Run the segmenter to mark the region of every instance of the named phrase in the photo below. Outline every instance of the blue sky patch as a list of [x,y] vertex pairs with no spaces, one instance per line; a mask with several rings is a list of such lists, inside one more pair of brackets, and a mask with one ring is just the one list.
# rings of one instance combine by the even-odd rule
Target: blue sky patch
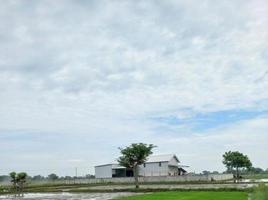
[[153,120],[158,122],[164,124],[172,126],[177,126],[188,125],[194,131],[204,131],[208,129],[214,128],[228,124],[244,120],[256,118],[256,117],[268,114],[268,111],[258,111],[238,110],[227,110],[229,111],[224,111],[205,113],[199,113],[190,118],[181,119],[175,116],[160,117],[156,117],[152,118]]

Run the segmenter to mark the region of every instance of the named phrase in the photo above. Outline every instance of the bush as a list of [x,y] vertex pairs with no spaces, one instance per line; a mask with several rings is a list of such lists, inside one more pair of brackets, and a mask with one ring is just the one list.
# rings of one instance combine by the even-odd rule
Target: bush
[[268,186],[267,186],[263,183],[262,183],[258,185],[259,186],[255,188],[253,193],[252,196],[252,200],[268,200]]

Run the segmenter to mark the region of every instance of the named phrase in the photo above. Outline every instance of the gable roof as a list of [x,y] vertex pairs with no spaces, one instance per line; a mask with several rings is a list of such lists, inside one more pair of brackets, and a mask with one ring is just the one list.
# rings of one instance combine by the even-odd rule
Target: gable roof
[[122,169],[126,167],[121,166],[117,163],[109,163],[107,164],[99,165],[95,166],[95,168],[100,167],[111,166],[112,169]]
[[[153,155],[149,156],[146,162],[144,163],[148,163],[165,162],[170,162],[174,157],[175,159],[179,164],[180,162],[176,155],[174,154],[166,154],[164,155]],[[117,162],[112,162],[114,163],[110,163],[101,165],[94,166],[97,167],[101,167],[105,166],[112,165],[112,168],[116,168],[120,166]]]
[[149,156],[146,162],[146,163],[157,162],[168,162],[172,160],[174,158],[176,159],[178,163],[180,162],[176,155],[174,154],[167,154],[163,155],[157,155]]

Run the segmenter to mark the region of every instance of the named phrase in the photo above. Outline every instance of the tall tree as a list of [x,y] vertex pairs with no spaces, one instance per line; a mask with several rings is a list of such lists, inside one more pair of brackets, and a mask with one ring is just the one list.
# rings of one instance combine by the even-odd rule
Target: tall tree
[[10,173],[11,181],[13,184],[14,188],[16,191],[17,192],[22,192],[23,190],[24,185],[26,181],[27,175],[27,173],[23,172],[20,173],[12,172]]
[[135,184],[136,188],[139,188],[138,177],[139,172],[138,171],[138,166],[142,164],[146,161],[147,157],[152,154],[152,149],[157,146],[155,146],[152,144],[136,143],[134,143],[129,146],[124,148],[119,148],[121,152],[122,156],[120,156],[118,160],[119,164],[125,167],[133,170],[135,179]]
[[12,172],[9,174],[11,178],[11,181],[15,190],[17,190],[17,186],[16,188],[17,184],[17,176],[16,172]]
[[23,172],[17,174],[17,179],[19,186],[20,191],[23,191],[24,184],[26,183],[27,173]]
[[231,152],[233,151],[228,151],[230,152],[225,152],[225,154],[223,156],[223,163],[227,168],[228,171],[235,171],[235,177],[238,178],[239,178],[239,169],[244,168],[250,169],[252,166],[252,164],[247,155],[245,155],[237,151]]

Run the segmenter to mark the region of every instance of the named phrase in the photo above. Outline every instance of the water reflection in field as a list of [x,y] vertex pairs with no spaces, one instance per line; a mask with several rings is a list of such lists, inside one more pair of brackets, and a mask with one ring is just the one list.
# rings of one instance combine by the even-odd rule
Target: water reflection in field
[[18,199],[27,200],[107,200],[112,199],[118,197],[129,196],[133,194],[129,193],[78,193],[80,194],[74,193],[75,194],[71,193],[27,193],[29,194],[24,194],[24,197],[14,197],[14,195],[8,195],[0,196],[0,199],[3,200],[13,200],[15,199],[20,200]]

